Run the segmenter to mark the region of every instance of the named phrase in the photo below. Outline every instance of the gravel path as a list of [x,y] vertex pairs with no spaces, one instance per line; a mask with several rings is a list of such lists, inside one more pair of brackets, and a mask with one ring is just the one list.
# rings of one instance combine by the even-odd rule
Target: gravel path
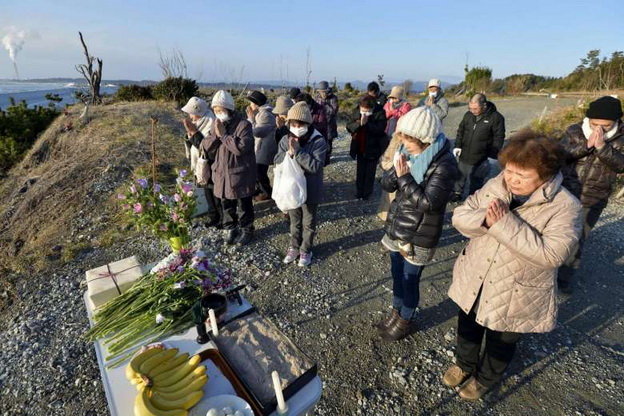
[[[377,202],[358,202],[353,199],[355,165],[348,156],[348,140],[338,140],[334,160],[326,171],[327,201],[321,208],[314,263],[306,271],[293,266],[284,267],[279,263],[288,242],[286,222],[270,202],[257,205],[256,241],[243,250],[223,247],[221,235],[198,224],[193,232],[217,261],[231,266],[249,287],[246,295],[262,312],[271,318],[305,351],[317,361],[325,389],[316,415],[528,415],[624,415],[624,275],[624,205],[613,202],[608,206],[587,244],[580,286],[572,296],[561,296],[559,326],[550,334],[524,336],[508,376],[502,384],[478,403],[466,404],[439,382],[441,373],[453,360],[456,308],[446,295],[454,259],[465,240],[447,223],[433,264],[425,269],[421,282],[420,330],[405,340],[390,344],[380,341],[371,325],[387,312],[391,295],[388,257],[379,248],[383,224],[375,216]],[[93,347],[80,339],[88,324],[82,301],[84,270],[134,254],[146,263],[166,255],[166,248],[147,238],[139,236],[124,240],[110,248],[87,251],[61,269],[37,276],[5,276],[15,287],[17,298],[2,314],[0,324],[0,415],[108,415]],[[496,103],[508,119],[508,130],[516,130],[542,111],[545,99],[521,99]],[[446,128],[454,130],[465,108],[452,108]],[[512,117],[505,113],[515,108],[522,109]],[[86,221],[97,222],[97,216]]]

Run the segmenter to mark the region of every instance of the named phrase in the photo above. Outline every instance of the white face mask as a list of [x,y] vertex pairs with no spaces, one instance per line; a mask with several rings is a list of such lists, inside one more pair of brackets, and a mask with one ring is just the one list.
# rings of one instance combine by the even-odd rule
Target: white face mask
[[221,122],[225,122],[229,120],[230,119],[230,115],[227,113],[215,113],[215,115]]
[[437,91],[432,91],[428,93],[430,94],[429,95],[432,97],[436,97],[438,93]]
[[373,114],[372,111],[364,111],[360,110],[360,114],[366,116],[371,116]]
[[290,126],[289,129],[290,132],[294,135],[299,138],[303,136],[307,133],[308,129],[308,126],[298,127]]

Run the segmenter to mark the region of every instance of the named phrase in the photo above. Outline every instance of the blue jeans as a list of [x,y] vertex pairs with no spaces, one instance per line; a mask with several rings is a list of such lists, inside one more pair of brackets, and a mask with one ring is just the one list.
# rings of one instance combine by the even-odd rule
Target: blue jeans
[[424,266],[414,265],[410,263],[398,252],[390,252],[391,264],[391,269],[393,280],[393,308],[398,311],[402,319],[409,320],[413,320],[419,300],[419,282]]

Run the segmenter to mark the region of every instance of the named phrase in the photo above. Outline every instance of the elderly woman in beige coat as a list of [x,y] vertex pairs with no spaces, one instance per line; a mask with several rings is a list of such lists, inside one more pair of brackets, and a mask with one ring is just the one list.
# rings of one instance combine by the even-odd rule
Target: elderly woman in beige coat
[[[450,387],[458,387],[459,396],[466,400],[476,400],[501,379],[514,354],[517,341],[523,333],[544,333],[554,329],[557,315],[556,288],[557,269],[575,249],[581,232],[581,206],[579,201],[562,186],[561,166],[563,162],[563,152],[559,145],[530,131],[523,131],[511,140],[498,157],[504,171],[470,197],[454,211],[452,223],[459,232],[470,239],[456,261],[449,296],[459,307],[457,335],[456,364],[449,368],[443,376],[443,382]],[[484,354],[479,357],[484,342]]]

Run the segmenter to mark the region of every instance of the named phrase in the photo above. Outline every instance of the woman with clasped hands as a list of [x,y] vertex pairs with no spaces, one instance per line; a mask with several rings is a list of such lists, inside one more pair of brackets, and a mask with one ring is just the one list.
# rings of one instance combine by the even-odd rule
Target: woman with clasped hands
[[[457,389],[461,399],[477,400],[501,379],[514,354],[517,343],[523,333],[544,333],[555,329],[557,313],[556,290],[557,269],[575,249],[581,233],[581,206],[579,201],[563,187],[560,169],[564,160],[563,150],[558,144],[527,129],[512,138],[499,156],[502,172],[455,209],[452,220],[453,226],[470,240],[455,262],[449,296],[459,307],[457,335],[456,364],[450,367],[443,376],[443,383]],[[480,357],[482,343],[484,352]]]

